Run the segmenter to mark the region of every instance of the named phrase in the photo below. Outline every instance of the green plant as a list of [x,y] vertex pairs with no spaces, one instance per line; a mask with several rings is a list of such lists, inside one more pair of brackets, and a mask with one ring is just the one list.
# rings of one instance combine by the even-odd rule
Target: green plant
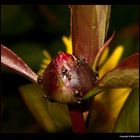
[[[79,86],[82,86],[82,92],[80,95],[80,104],[73,104],[73,89],[71,94],[70,91],[65,92],[62,90],[58,91],[54,89],[54,93],[58,95],[57,100],[56,100],[56,96],[52,96],[52,100],[60,102],[60,103],[55,102],[53,103],[49,101],[47,102],[42,102],[40,99],[44,94],[41,88],[36,85],[41,83],[40,78],[38,83],[38,76],[17,56],[11,51],[2,45],[1,44],[2,64],[3,66],[7,67],[24,76],[30,80],[35,83],[30,85],[20,87],[20,91],[29,108],[38,121],[41,123],[48,132],[60,132],[72,126],[74,132],[96,132],[100,131],[104,132],[109,131],[134,132],[138,131],[137,123],[138,119],[134,120],[134,129],[129,128],[127,131],[125,126],[120,128],[119,121],[124,119],[125,115],[119,109],[120,114],[119,116],[112,111],[112,115],[107,108],[100,100],[96,100],[97,97],[102,98],[100,95],[104,92],[103,96],[108,96],[107,93],[112,88],[128,88],[127,97],[120,103],[120,108],[128,110],[127,106],[132,106],[131,101],[133,97],[133,100],[137,100],[138,93],[137,90],[139,84],[138,61],[139,54],[137,53],[131,56],[120,63],[117,67],[113,67],[101,75],[100,73],[101,61],[101,57],[105,52],[108,48],[109,44],[113,38],[114,34],[109,39],[104,45],[104,40],[107,33],[109,21],[110,11],[110,6],[75,6],[70,6],[71,10],[72,34],[72,43],[73,53],[75,60],[72,57],[64,62],[61,60],[57,67],[53,66],[53,61],[55,64],[55,57],[49,65],[51,68],[46,67],[47,75],[45,71],[44,79],[48,78],[48,83],[54,80],[50,74],[49,72],[52,70],[56,71],[55,75],[61,79],[54,79],[58,82],[62,82],[60,89],[67,86],[63,78],[57,70],[61,63],[65,65],[66,61],[74,66],[73,70],[78,76],[78,81],[82,80],[82,83],[92,81],[86,79],[91,76],[94,80],[92,89],[91,91],[91,86],[86,92],[82,93],[85,87],[83,88],[84,84],[78,83]],[[66,97],[66,99],[72,98],[72,100],[68,100],[64,101],[63,99],[59,100],[61,95],[71,95]],[[132,116],[139,115],[135,112],[139,111],[137,106],[138,101],[136,101],[135,111],[132,114]],[[92,67],[93,69],[93,74],[88,76],[89,72]],[[46,81],[44,86],[45,91],[51,86],[51,84],[46,88]],[[78,67],[74,67],[77,62],[81,69],[80,71]],[[102,126],[100,124],[102,121],[107,123]],[[130,88],[134,89],[129,96]],[[49,90],[49,94],[51,95],[53,91]],[[82,73],[86,71],[88,71],[86,75]],[[105,119],[99,119],[98,121],[98,116]],[[85,121],[88,124],[85,127]],[[66,55],[66,57],[70,56],[73,55]],[[128,99],[125,105],[126,98]],[[62,65],[60,68],[62,72]],[[131,121],[127,123],[130,125]],[[72,66],[68,69],[71,70]],[[81,76],[78,75],[82,72]],[[58,58],[62,55],[60,53],[59,57]],[[122,107],[124,103],[124,105],[126,106]],[[73,73],[70,74],[73,76]],[[67,71],[63,71],[64,73]],[[119,118],[117,121],[117,117]],[[66,104],[59,104],[64,103]]]

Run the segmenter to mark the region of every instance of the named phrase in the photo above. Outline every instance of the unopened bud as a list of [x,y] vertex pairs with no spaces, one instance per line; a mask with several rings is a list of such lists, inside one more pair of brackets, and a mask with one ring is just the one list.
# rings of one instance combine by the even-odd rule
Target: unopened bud
[[45,92],[45,93],[50,100],[55,101],[62,103],[74,104],[75,103],[81,103],[84,95],[88,92],[95,86],[96,82],[96,77],[94,73],[87,63],[86,63],[84,59],[80,60],[75,57],[72,55],[65,53],[62,52],[54,58],[45,70],[42,76],[40,83]]

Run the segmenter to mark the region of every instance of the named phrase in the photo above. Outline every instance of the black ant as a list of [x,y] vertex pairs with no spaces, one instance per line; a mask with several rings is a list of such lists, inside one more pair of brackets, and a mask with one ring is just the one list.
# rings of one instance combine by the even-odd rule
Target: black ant
[[66,78],[70,81],[71,80],[71,76],[68,71],[69,70],[64,67],[61,68],[61,73],[63,77],[66,76]]

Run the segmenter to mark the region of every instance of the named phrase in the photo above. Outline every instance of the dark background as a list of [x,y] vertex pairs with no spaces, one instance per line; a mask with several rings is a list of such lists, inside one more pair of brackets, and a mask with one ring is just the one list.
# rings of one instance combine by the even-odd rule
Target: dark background
[[[17,54],[36,72],[40,69],[40,65],[44,57],[42,51],[46,49],[48,50],[52,57],[56,55],[59,50],[65,51],[65,47],[62,41],[62,36],[70,36],[70,12],[68,7],[64,5],[31,5],[27,6],[21,5],[1,5],[1,40],[2,44],[6,46],[12,50]],[[2,92],[1,101],[1,115],[2,119],[1,128],[1,132],[4,133],[10,132],[11,133],[37,132],[44,132],[39,125],[35,120],[29,111],[21,97],[18,88],[19,87],[30,82],[24,78],[5,69],[1,67],[1,94]],[[137,51],[138,51],[139,47],[138,34],[139,36],[139,6],[135,5],[113,5],[110,20],[110,24],[108,34],[109,37],[115,29],[116,37],[112,43],[111,52],[118,45],[122,44],[125,48],[125,51],[122,57],[122,59],[128,56]]]

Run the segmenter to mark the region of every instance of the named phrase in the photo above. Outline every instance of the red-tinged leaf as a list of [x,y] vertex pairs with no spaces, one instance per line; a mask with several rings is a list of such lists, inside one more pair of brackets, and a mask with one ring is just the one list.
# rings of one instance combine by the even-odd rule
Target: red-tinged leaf
[[108,72],[100,79],[99,83],[99,87],[110,88],[114,88],[129,87],[134,88],[139,87],[139,53],[136,53],[132,55],[127,58],[120,64],[115,68],[112,70]]
[[104,5],[72,5],[71,7],[70,5],[71,11],[71,28],[73,51],[75,56],[79,58],[84,58],[88,62],[91,67],[97,54],[99,47],[100,47],[104,44],[104,40],[107,32],[109,22],[108,22],[110,14],[110,6]]
[[101,56],[106,48],[108,47],[114,36],[114,32],[113,34],[105,43],[100,49],[99,47],[99,50],[95,58],[93,65],[93,71],[98,71],[100,59],[101,59]]
[[13,52],[9,49],[1,44],[1,64],[2,66],[7,68],[12,71],[25,77],[31,81],[35,83],[37,83],[37,74],[34,73],[24,61]]

